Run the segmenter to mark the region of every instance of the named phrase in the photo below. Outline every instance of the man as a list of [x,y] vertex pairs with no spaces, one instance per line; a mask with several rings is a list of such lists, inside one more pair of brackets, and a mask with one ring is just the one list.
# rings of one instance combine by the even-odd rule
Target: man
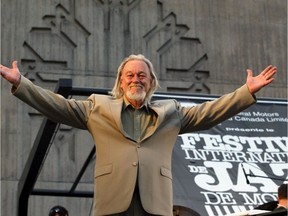
[[13,85],[12,91],[14,95],[39,111],[52,120],[79,128],[89,130],[96,144],[96,155],[94,201],[94,216],[103,215],[163,215],[172,216],[173,206],[171,159],[173,148],[178,134],[208,129],[242,111],[256,102],[254,95],[259,90],[273,81],[273,77],[276,72],[276,67],[269,66],[254,78],[251,70],[247,70],[248,74],[246,84],[241,87],[234,92],[223,96],[212,102],[207,102],[194,107],[182,107],[176,100],[150,101],[151,96],[158,87],[158,83],[152,63],[142,55],[131,55],[123,61],[119,67],[116,81],[111,96],[107,96],[92,94],[86,101],[68,100],[61,96],[32,84],[29,80],[21,76],[15,60],[10,68],[0,65],[0,74]]
[[286,216],[288,213],[287,211],[288,207],[288,201],[287,197],[288,197],[287,191],[287,187],[288,185],[283,183],[284,184],[281,184],[278,188],[278,204],[277,208],[274,209],[273,212],[277,212],[281,211],[286,212]]
[[53,206],[49,212],[49,216],[69,216],[67,209],[62,206],[54,206],[54,208]]
[[265,213],[260,213],[256,215],[259,216],[287,216],[288,214],[288,204],[287,195],[288,197],[287,190],[287,184],[283,183],[278,187],[277,200],[278,201],[271,201],[263,204],[255,208],[257,210],[264,210],[267,212]]

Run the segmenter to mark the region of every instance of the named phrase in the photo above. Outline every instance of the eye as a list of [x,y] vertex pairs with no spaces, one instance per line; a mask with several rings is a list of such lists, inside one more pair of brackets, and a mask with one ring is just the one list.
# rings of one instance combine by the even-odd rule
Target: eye
[[130,73],[127,73],[125,76],[128,78],[132,78],[134,76]]
[[128,78],[132,78],[134,76],[131,74],[126,74],[127,79]]
[[145,78],[146,76],[146,74],[142,73],[140,75],[139,73],[139,78]]

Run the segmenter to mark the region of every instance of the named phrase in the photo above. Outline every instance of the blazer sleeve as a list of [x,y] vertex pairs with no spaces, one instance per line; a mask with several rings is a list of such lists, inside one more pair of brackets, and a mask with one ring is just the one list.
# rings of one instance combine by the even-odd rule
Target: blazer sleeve
[[250,93],[247,86],[245,84],[232,93],[224,95],[216,100],[204,102],[204,103],[191,107],[180,107],[179,109],[181,125],[180,134],[185,133],[196,131],[205,130],[210,128],[220,123],[237,114],[250,106],[256,102],[255,96]]
[[23,76],[21,76],[21,80],[20,84],[17,89],[12,89],[12,93],[18,98],[24,102],[37,110],[49,119],[57,123],[61,123],[82,129],[87,129],[87,122],[93,106],[93,102],[90,100],[84,100],[66,99],[61,95],[45,89],[33,84],[32,82]]

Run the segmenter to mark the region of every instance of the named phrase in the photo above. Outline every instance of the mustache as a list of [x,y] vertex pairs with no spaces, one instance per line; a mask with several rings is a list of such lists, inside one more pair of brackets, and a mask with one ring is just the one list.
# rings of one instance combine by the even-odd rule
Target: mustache
[[136,87],[138,87],[143,88],[144,86],[140,84],[133,84],[129,85],[129,88]]

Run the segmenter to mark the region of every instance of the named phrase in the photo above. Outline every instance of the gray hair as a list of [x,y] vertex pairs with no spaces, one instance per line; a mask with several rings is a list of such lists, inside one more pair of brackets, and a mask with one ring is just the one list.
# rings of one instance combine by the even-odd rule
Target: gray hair
[[121,81],[122,72],[125,65],[128,61],[135,60],[139,60],[144,61],[147,65],[149,69],[152,80],[151,87],[147,93],[145,99],[149,102],[153,94],[159,86],[159,84],[153,65],[150,60],[148,60],[145,56],[140,54],[136,55],[133,54],[128,57],[124,59],[118,68],[118,71],[115,83],[111,93],[115,98],[119,98],[123,97],[124,93],[122,89],[121,88],[120,79]]

